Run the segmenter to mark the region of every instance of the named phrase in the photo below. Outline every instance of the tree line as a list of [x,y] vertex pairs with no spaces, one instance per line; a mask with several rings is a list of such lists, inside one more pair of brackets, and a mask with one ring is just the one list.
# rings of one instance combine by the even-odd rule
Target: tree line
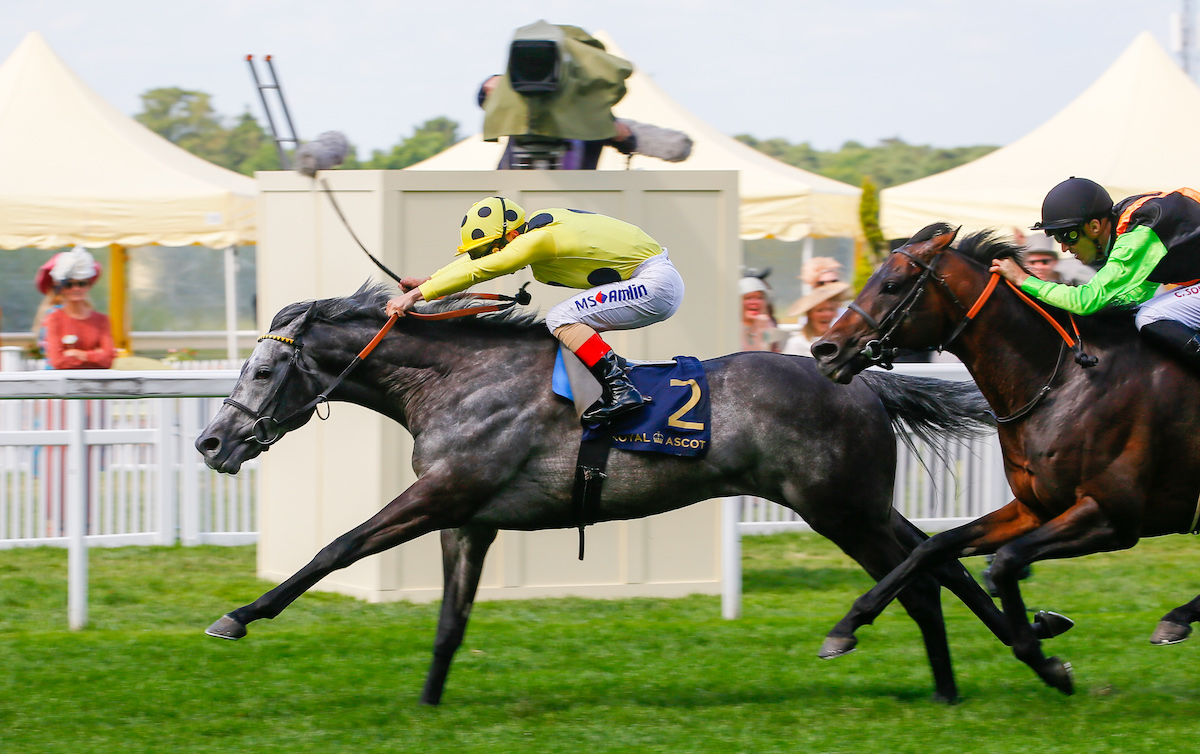
[[[151,89],[141,95],[143,109],[134,119],[178,146],[213,163],[250,176],[257,170],[277,170],[281,168],[273,139],[249,111],[230,119],[216,112],[207,93],[175,87]],[[735,136],[738,140],[774,158],[802,169],[860,187],[867,179],[876,190],[897,185],[949,169],[978,158],[997,148],[992,146],[945,148],[908,144],[897,138],[883,140],[876,146],[867,146],[855,141],[846,141],[838,150],[820,151],[806,142],[794,144],[782,138],[759,139],[747,134]],[[430,157],[460,141],[458,122],[446,117],[435,117],[415,126],[411,135],[402,137],[389,150],[373,150],[369,158],[361,159],[353,148],[343,168],[351,169],[401,169]]]
[[[142,111],[134,116],[135,120],[183,149],[210,162],[243,174],[251,175],[258,170],[280,170],[281,166],[277,149],[272,137],[248,110],[235,118],[226,117],[215,111],[208,93],[174,87],[150,89],[141,95]],[[353,147],[343,167],[349,169],[402,169],[434,155],[459,141],[458,123],[446,117],[435,117],[417,126],[411,136],[403,137],[388,150],[373,150],[369,158],[361,160]]]
[[856,141],[847,141],[836,151],[816,150],[808,142],[793,144],[782,138],[762,140],[743,134],[734,138],[776,159],[799,168],[860,187],[867,177],[880,189],[905,183],[953,168],[979,158],[995,150],[996,146],[974,146],[951,148],[943,148],[921,145],[911,145],[898,138],[883,139],[877,146],[867,147]]

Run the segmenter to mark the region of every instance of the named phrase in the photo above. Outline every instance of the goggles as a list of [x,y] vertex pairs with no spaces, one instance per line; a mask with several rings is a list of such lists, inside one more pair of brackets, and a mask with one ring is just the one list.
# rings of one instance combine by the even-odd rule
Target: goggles
[[1051,235],[1055,241],[1068,247],[1074,246],[1082,236],[1082,231],[1079,227],[1052,232]]
[[61,284],[62,289],[68,289],[77,287],[82,288],[87,288],[92,284],[92,280],[70,280]]
[[477,260],[489,255],[494,252],[502,248],[502,240],[498,239],[492,242],[472,249],[467,252],[471,258]]

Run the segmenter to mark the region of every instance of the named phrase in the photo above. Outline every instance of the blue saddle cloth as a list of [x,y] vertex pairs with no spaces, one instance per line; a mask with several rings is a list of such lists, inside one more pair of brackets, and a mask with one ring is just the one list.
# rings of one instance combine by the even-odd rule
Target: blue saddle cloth
[[[630,450],[662,453],[680,456],[703,458],[707,453],[711,437],[711,416],[708,385],[705,372],[699,360],[693,357],[678,356],[673,363],[632,364],[628,374],[640,392],[653,398],[652,402],[604,426],[584,425],[583,441],[611,435],[614,447]],[[554,392],[571,399],[571,392],[564,368],[556,364],[553,383]]]

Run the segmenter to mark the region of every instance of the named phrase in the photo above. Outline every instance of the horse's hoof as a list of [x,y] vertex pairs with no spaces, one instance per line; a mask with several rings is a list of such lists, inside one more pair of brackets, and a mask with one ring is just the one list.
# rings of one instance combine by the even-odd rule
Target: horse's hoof
[[231,640],[236,640],[242,638],[248,634],[245,625],[228,615],[224,615],[205,630],[205,634],[213,637]]
[[1040,640],[1049,639],[1067,632],[1075,625],[1074,621],[1064,615],[1051,611],[1042,610],[1036,613],[1033,620],[1033,626],[1036,637]]
[[1067,695],[1072,695],[1074,691],[1073,682],[1073,669],[1070,662],[1060,660],[1056,657],[1051,657],[1046,659],[1038,674],[1046,684]]
[[857,638],[852,635],[848,637],[841,637],[827,636],[823,643],[818,655],[819,659],[830,659],[842,656],[856,650]]
[[1180,643],[1187,639],[1192,631],[1191,625],[1185,625],[1163,620],[1158,625],[1154,631],[1150,639],[1150,644],[1163,646]]

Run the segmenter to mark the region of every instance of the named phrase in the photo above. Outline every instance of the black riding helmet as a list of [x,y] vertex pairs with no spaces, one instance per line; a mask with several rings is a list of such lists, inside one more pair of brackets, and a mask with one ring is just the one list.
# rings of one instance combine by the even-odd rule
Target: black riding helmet
[[1079,227],[1092,219],[1108,217],[1113,211],[1113,203],[1109,194],[1100,184],[1085,178],[1071,177],[1049,191],[1042,204],[1042,220],[1031,227],[1035,230],[1041,230],[1051,234],[1055,231]]

